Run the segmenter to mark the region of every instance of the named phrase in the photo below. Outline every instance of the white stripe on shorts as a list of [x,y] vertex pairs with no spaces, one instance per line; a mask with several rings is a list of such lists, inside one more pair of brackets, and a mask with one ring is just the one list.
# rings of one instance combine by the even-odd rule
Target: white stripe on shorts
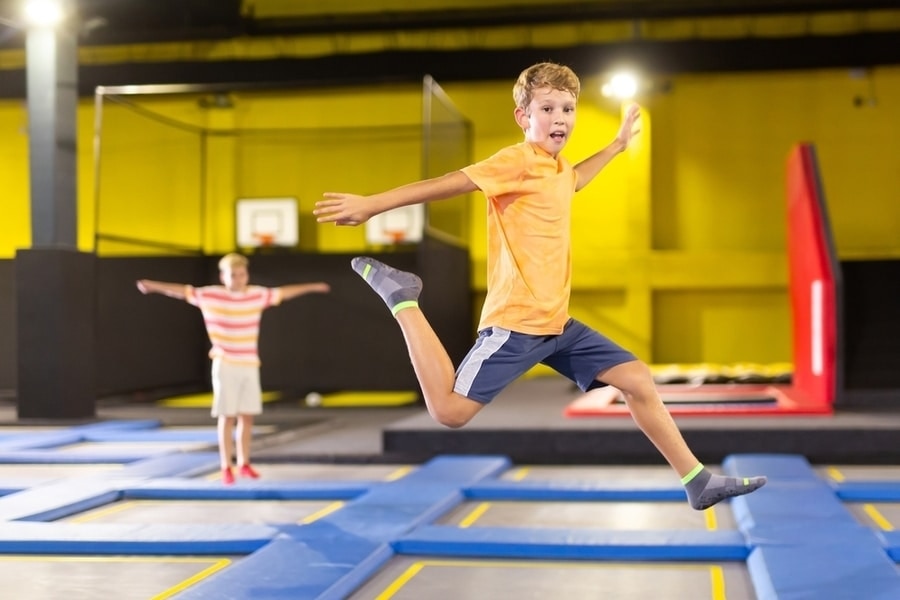
[[500,349],[510,336],[510,330],[497,327],[491,327],[491,335],[484,337],[481,343],[467,358],[458,371],[453,391],[467,397],[484,361]]

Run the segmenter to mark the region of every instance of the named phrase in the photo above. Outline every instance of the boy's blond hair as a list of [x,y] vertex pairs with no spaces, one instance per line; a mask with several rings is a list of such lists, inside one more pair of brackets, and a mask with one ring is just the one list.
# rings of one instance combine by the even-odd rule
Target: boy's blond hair
[[250,261],[244,256],[238,253],[229,253],[222,257],[219,262],[218,265],[220,272],[237,267],[247,267]]
[[570,67],[550,62],[541,62],[523,70],[513,88],[513,96],[517,107],[526,110],[530,104],[535,90],[547,87],[557,90],[569,92],[577,99],[580,92],[580,82],[578,77]]

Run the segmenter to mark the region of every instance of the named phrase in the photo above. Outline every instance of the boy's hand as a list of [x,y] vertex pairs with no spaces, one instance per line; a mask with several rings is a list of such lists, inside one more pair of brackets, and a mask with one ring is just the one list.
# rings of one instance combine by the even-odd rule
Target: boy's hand
[[143,294],[147,294],[151,291],[148,284],[148,280],[138,280],[136,284],[139,291]]
[[324,200],[317,202],[313,214],[317,216],[317,223],[333,222],[338,225],[358,225],[365,222],[374,214],[369,201],[366,197],[354,194],[336,193],[323,193]]
[[636,104],[631,104],[626,111],[615,140],[620,144],[622,150],[627,148],[631,140],[640,130],[639,126],[636,126],[640,116],[640,107]]

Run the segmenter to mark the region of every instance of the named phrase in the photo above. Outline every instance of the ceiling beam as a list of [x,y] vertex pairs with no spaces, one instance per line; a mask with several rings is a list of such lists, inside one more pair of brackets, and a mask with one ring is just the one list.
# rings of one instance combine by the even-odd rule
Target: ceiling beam
[[348,13],[329,13],[325,11],[314,15],[247,18],[244,25],[246,35],[292,35],[452,29],[474,29],[488,27],[555,24],[575,22],[776,15],[803,15],[826,12],[859,12],[898,8],[897,0],[672,0],[662,2],[655,0],[605,0],[607,1],[550,2],[543,4],[488,6],[480,8],[429,10],[379,11]]
[[[505,50],[415,51],[387,51],[364,54],[341,54],[310,58],[292,58],[256,60],[195,61],[156,63],[125,63],[110,65],[82,65],[79,70],[79,93],[83,96],[92,96],[97,85],[191,84],[237,89],[289,87],[294,88],[376,84],[390,82],[418,82],[428,73],[441,82],[508,80],[533,62],[552,60],[570,65],[583,76],[602,73],[613,67],[624,57],[648,74],[671,75],[682,73],[724,72],[832,68],[856,68],[900,64],[900,31],[852,35],[762,39],[748,38],[721,40],[687,40],[672,42],[638,41],[618,44],[586,45],[561,48],[529,48]],[[0,71],[0,98],[23,98],[25,93],[25,72],[20,69]]]

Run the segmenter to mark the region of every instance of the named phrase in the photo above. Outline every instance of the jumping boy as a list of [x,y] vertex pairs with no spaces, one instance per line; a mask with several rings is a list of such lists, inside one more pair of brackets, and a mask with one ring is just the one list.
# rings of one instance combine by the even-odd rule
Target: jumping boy
[[626,112],[617,135],[609,145],[573,167],[560,154],[573,132],[580,85],[577,75],[568,67],[546,62],[533,65],[521,73],[513,89],[515,122],[524,132],[525,141],[505,148],[491,157],[457,171],[369,196],[326,192],[314,211],[318,222],[355,226],[382,212],[402,206],[445,199],[480,190],[488,200],[488,245],[487,290],[475,344],[457,370],[417,303],[422,281],[414,274],[400,271],[368,257],[353,258],[351,267],[380,295],[400,325],[430,415],[441,424],[456,428],[466,424],[505,387],[538,363],[546,364],[576,383],[584,391],[610,384],[622,391],[634,420],[681,478],[691,507],[701,511],[724,499],[752,492],[766,483],[766,477],[734,478],[712,473],[693,455],[660,398],[647,365],[609,339],[568,316],[571,283],[570,206],[574,193],[587,185],[617,155],[626,149],[636,131],[640,108],[632,105]]
[[249,285],[248,258],[236,253],[229,253],[219,261],[221,286],[194,287],[189,285],[139,279],[137,286],[142,293],[158,293],[188,302],[200,308],[211,344],[213,401],[211,413],[217,420],[220,465],[222,482],[227,485],[233,484],[232,457],[234,453],[235,421],[237,426],[237,459],[238,471],[241,476],[257,479],[259,475],[250,463],[250,449],[254,416],[262,413],[262,393],[260,381],[258,346],[259,327],[263,310],[304,294],[329,292],[331,288],[325,283],[303,283],[274,288]]

